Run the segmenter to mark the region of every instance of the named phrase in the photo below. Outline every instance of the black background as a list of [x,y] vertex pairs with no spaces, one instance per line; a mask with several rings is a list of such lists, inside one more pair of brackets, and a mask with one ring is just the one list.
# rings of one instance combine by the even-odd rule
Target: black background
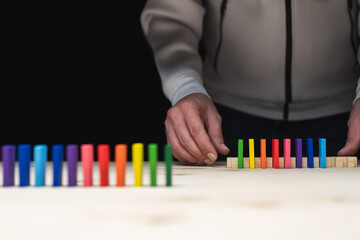
[[86,1],[45,1],[41,2],[25,1],[1,1],[0,6],[1,15],[0,30],[0,93],[1,115],[0,144],[16,144],[25,143],[36,144],[105,143],[114,144],[118,143],[149,142],[165,143],[164,122],[166,112],[170,104],[161,91],[160,79],[155,66],[151,50],[144,37],[140,24],[140,14],[147,0],[132,0],[130,1],[99,1],[95,3]]

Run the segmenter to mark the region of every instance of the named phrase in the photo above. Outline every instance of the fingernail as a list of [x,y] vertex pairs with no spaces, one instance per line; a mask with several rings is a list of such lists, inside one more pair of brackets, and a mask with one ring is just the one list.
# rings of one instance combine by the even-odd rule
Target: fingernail
[[216,157],[213,153],[208,153],[208,155],[207,155],[210,160],[212,161],[216,161],[217,158]]
[[208,165],[213,165],[214,163],[215,162],[208,160],[210,159],[206,159],[204,162]]
[[229,151],[231,150],[223,143],[222,142],[221,146]]

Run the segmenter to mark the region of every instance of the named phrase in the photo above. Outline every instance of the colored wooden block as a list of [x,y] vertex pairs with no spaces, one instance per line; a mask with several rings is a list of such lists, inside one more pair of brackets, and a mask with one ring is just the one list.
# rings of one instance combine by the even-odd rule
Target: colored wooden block
[[144,154],[144,147],[142,143],[136,143],[132,145],[132,158],[134,172],[135,182],[134,184],[136,188],[142,186],[142,173]]
[[64,157],[64,146],[60,144],[56,145],[53,145],[52,148],[52,155],[53,173],[53,185],[54,187],[61,186],[62,184],[62,169]]
[[243,139],[238,139],[238,168],[241,169],[243,168]]
[[284,168],[285,167],[284,158],[283,157],[279,157],[279,168]]
[[2,148],[3,171],[3,186],[5,187],[14,186],[15,165],[16,153],[16,146],[14,145],[4,145]]
[[271,157],[267,157],[266,160],[266,167],[269,168],[273,168],[273,159]]
[[255,168],[255,163],[254,148],[254,139],[249,139],[249,151],[250,167],[251,169]]
[[45,185],[45,176],[47,157],[47,145],[35,145],[33,150],[34,154],[35,175],[35,185],[36,187],[40,187]]
[[308,168],[314,168],[314,163],[313,146],[313,139],[309,138],[306,139],[307,156],[307,160],[308,160],[307,162]]
[[319,154],[320,168],[326,168],[326,139],[322,138],[320,138],[319,141]]
[[298,138],[296,138],[295,141],[295,148],[296,164],[296,168],[301,168],[303,167],[302,154],[302,139]]
[[119,187],[125,186],[125,175],[126,171],[127,155],[127,145],[125,144],[117,144],[115,147],[115,156],[116,168],[116,172],[117,178],[116,176],[117,181],[116,182],[116,186]]
[[315,157],[313,158],[314,164],[314,168],[319,168],[319,157]]
[[81,147],[81,158],[83,173],[83,180],[84,178],[83,186],[85,187],[89,187],[93,185],[93,172],[94,152],[94,148],[92,144],[82,144]]
[[291,140],[289,139],[284,139],[284,167],[286,168],[290,168],[291,166]]
[[101,144],[97,146],[97,157],[99,166],[100,176],[100,186],[103,187],[109,186],[109,171],[110,151],[110,146],[107,144]]
[[71,144],[66,146],[66,157],[68,172],[68,186],[77,186],[77,174],[78,156],[78,146],[75,144]]
[[261,158],[261,168],[266,168],[267,163],[266,160],[266,139],[261,139],[260,142]]
[[279,139],[272,139],[272,150],[273,168],[279,168]]
[[30,171],[31,151],[31,145],[29,144],[22,144],[18,146],[18,153],[19,171],[19,175],[20,179],[19,186],[22,187],[29,186],[30,184]]
[[166,169],[166,186],[172,186],[172,161],[173,163],[172,149],[171,145],[165,145],[164,148],[164,154]]

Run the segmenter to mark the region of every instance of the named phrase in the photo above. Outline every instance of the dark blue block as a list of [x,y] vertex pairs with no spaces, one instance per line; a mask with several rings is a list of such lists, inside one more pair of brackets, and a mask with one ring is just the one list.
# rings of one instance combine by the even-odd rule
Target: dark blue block
[[62,168],[64,156],[64,146],[59,144],[60,145],[53,145],[52,149],[52,153],[53,171],[53,186],[62,186]]
[[314,163],[313,146],[313,139],[309,138],[307,138],[306,141],[307,152],[308,164],[308,168],[314,168]]
[[19,176],[20,180],[19,185],[21,187],[29,186],[30,184],[30,172],[31,152],[31,145],[29,144],[22,144],[18,146],[18,154],[19,172]]

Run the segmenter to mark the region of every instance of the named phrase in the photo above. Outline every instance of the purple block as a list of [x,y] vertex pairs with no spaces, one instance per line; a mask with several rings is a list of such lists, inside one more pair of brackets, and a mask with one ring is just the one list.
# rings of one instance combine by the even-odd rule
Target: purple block
[[297,138],[296,140],[295,138],[295,146],[296,162],[296,168],[300,168],[304,167],[302,165],[302,139]]
[[16,149],[15,145],[4,145],[2,148],[3,171],[3,185],[4,187],[9,186],[14,186],[14,181],[15,163],[15,157],[16,159],[15,153]]
[[66,150],[66,155],[68,170],[68,186],[76,186],[77,184],[77,172],[78,154],[78,146],[76,145],[67,145]]

